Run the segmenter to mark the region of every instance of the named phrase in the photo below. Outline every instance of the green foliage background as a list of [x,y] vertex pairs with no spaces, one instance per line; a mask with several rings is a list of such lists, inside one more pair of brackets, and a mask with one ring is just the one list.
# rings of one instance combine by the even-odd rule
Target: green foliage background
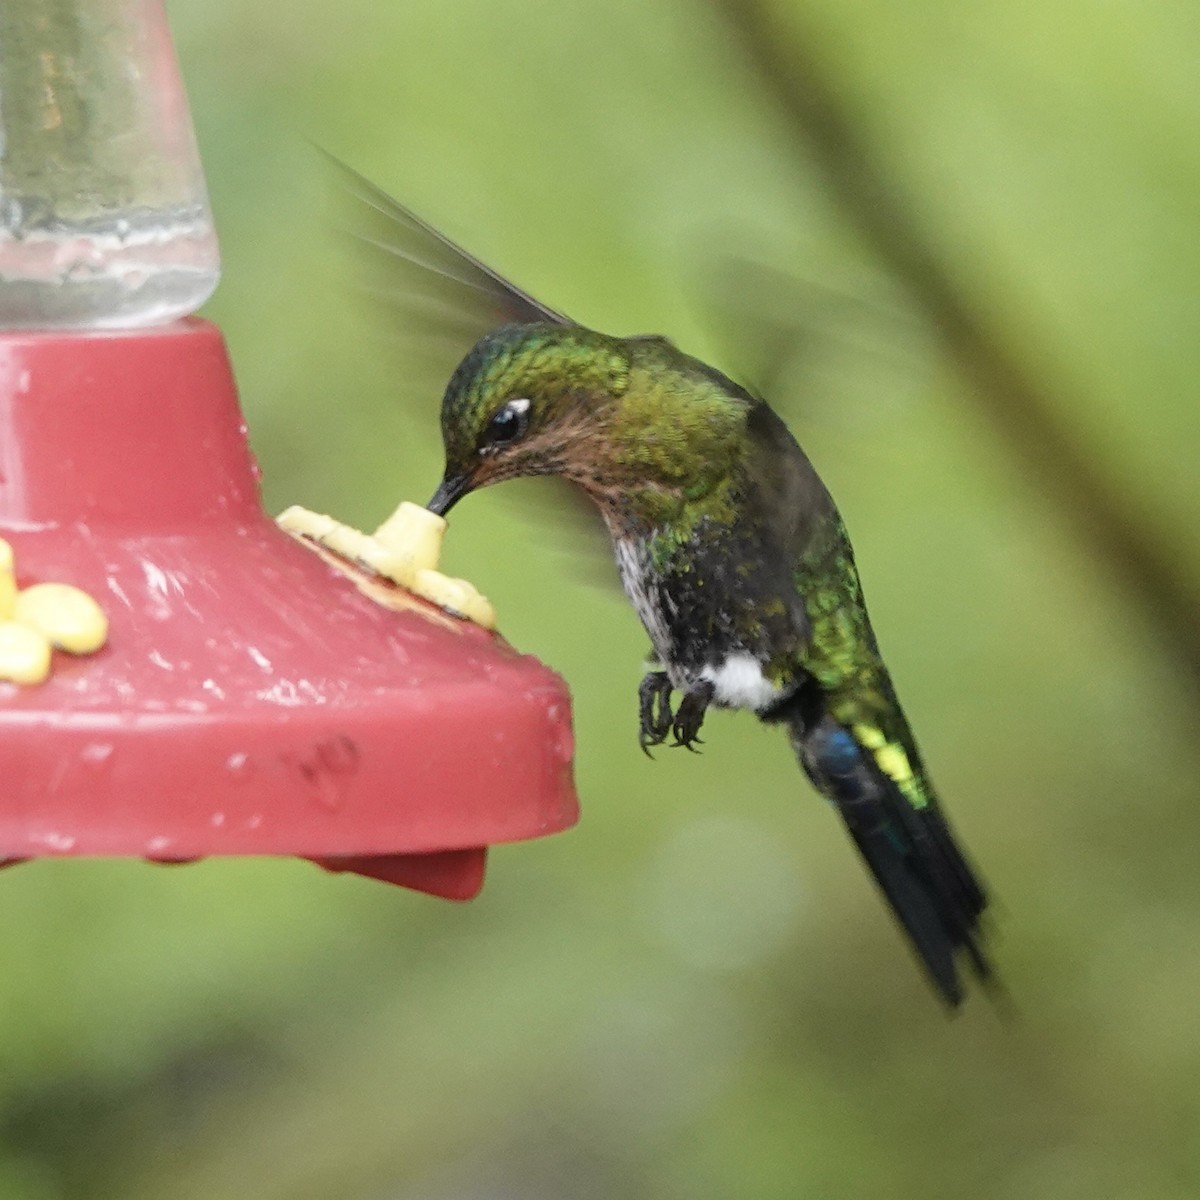
[[[998,894],[998,956],[1018,1012],[1006,1021],[980,996],[950,1022],[925,988],[832,817],[802,782],[779,737],[746,717],[714,716],[703,756],[638,753],[633,704],[645,639],[619,597],[581,582],[559,545],[498,494],[476,496],[456,511],[447,559],[495,600],[508,638],[561,670],[575,691],[582,824],[568,835],[496,850],[482,898],[462,907],[288,862],[220,861],[172,870],[125,863],[39,862],[0,874],[0,1197],[464,1200],[553,1197],[1192,1200],[1200,1190],[1200,821],[1196,695],[1138,606],[1080,546],[950,368],[763,102],[705,6],[680,0],[422,0],[175,3],[170,6],[224,249],[224,281],[207,311],[227,332],[271,510],[295,501],[370,526],[403,497],[425,500],[438,476],[437,401],[335,268],[316,140],[553,304],[611,332],[666,331],[701,353],[710,349],[688,294],[718,229],[757,229],[778,262],[823,285],[885,297],[866,354],[837,348],[786,411],[840,502],[853,534],[879,634],[952,816]],[[965,4],[942,0],[798,0],[777,10],[782,27],[822,58],[878,146],[891,177],[1009,347],[1060,401],[1061,415],[1140,520],[1173,543],[1181,574],[1200,587],[1197,380],[1200,18],[1187,0]]]

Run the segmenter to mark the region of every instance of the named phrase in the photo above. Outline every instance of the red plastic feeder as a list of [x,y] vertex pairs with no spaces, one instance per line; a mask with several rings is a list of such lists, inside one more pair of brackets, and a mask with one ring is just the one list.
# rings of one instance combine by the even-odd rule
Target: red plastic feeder
[[[380,605],[265,517],[223,341],[214,326],[193,318],[170,320],[198,305],[216,281],[216,258],[200,174],[159,0],[104,0],[97,63],[38,44],[70,23],[38,23],[34,4],[0,55],[20,55],[22,97],[41,97],[32,77],[43,63],[60,95],[75,71],[80,88],[96,86],[90,127],[109,129],[110,141],[72,161],[56,143],[53,172],[43,172],[42,141],[63,131],[3,97],[0,219],[0,261],[0,402],[0,535],[13,545],[18,587],[50,581],[76,585],[97,599],[110,619],[107,644],[92,656],[55,653],[52,675],[37,687],[0,683],[0,858],[118,854],[174,863],[216,854],[291,855],[452,898],[469,898],[482,886],[487,846],[561,830],[576,821],[569,694],[560,678],[495,635],[415,599],[400,612]],[[76,218],[97,188],[121,177],[119,158],[154,194],[99,198],[99,217]],[[67,218],[27,199],[45,174],[56,183]],[[145,237],[129,223],[149,211],[157,222]],[[79,30],[86,41],[89,0],[77,0]],[[105,124],[105,103],[136,128]],[[105,90],[147,86],[151,96],[109,95]],[[156,152],[171,169],[144,175]],[[131,216],[111,222],[122,202]]]
[[18,586],[50,580],[74,583],[97,598],[111,619],[107,645],[91,657],[57,653],[51,679],[36,688],[0,683],[0,854],[17,859],[43,855],[135,855],[176,862],[218,853],[294,855],[449,896],[473,896],[482,883],[485,846],[559,830],[575,822],[569,696],[561,679],[492,634],[414,599],[411,612],[383,608],[264,516],[222,339],[213,325],[191,318],[156,331],[66,336],[30,333],[0,335],[0,534],[14,546]]

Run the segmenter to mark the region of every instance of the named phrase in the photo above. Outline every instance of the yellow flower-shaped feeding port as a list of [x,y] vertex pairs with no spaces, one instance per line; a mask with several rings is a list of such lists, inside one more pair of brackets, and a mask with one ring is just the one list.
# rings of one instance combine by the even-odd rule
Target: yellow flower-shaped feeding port
[[67,584],[47,582],[20,589],[16,586],[13,551],[9,543],[0,538],[0,681],[29,685],[43,683],[52,671],[54,647],[76,655],[90,654],[100,649],[107,641],[108,621],[99,604],[86,592]]
[[286,509],[276,521],[286,531],[399,586],[458,617],[463,618],[491,631],[497,625],[493,605],[468,581],[443,575],[437,568],[447,521],[417,504],[402,502],[392,515],[371,536],[328,517],[297,506]]

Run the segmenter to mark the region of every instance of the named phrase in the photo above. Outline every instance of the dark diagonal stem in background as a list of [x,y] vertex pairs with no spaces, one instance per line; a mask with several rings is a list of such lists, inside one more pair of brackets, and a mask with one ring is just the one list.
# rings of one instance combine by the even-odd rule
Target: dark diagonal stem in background
[[970,385],[982,408],[1015,457],[1068,519],[1092,554],[1124,588],[1162,640],[1171,659],[1200,683],[1200,598],[1189,585],[1158,532],[1129,509],[1062,420],[1051,396],[977,313],[920,222],[888,178],[869,141],[807,47],[782,37],[754,0],[714,0],[717,9],[808,157],[822,169],[840,209],[913,299]]

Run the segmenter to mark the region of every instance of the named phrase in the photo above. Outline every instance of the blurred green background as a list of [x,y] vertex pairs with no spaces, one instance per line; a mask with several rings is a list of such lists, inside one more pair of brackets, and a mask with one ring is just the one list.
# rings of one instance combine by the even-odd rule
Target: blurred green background
[[[1200,1192],[1200,790],[1196,692],[1144,610],[1080,544],[1023,462],[1000,443],[968,390],[762,98],[711,12],[686,0],[484,0],[173,2],[170,7],[222,241],[224,281],[207,311],[227,333],[271,510],[296,501],[371,527],[401,498],[426,499],[439,475],[435,395],[405,376],[403,345],[365,310],[337,259],[317,141],[554,305],[612,333],[665,331],[699,353],[717,352],[691,298],[717,231],[745,229],[797,275],[872,301],[822,341],[802,397],[780,403],[838,499],[854,537],[880,640],[956,826],[997,893],[998,957],[1018,1013],[1007,1021],[980,995],[948,1021],[925,986],[835,821],[800,778],[781,737],[742,715],[711,718],[704,755],[638,752],[634,701],[645,637],[618,595],[582,582],[569,554],[498,492],[474,497],[455,512],[447,562],[494,598],[507,637],[563,672],[575,693],[582,824],[568,835],[495,850],[483,896],[460,907],[291,862],[223,861],[170,870],[125,863],[40,862],[0,874],[1,1198],[443,1200],[783,1197],[1191,1200]],[[1186,0],[964,4],[945,0],[795,0],[772,11],[823,65],[979,312],[1057,403],[1059,415],[1130,511],[1173,548],[1181,578],[1198,587],[1200,310],[1200,10]]]

